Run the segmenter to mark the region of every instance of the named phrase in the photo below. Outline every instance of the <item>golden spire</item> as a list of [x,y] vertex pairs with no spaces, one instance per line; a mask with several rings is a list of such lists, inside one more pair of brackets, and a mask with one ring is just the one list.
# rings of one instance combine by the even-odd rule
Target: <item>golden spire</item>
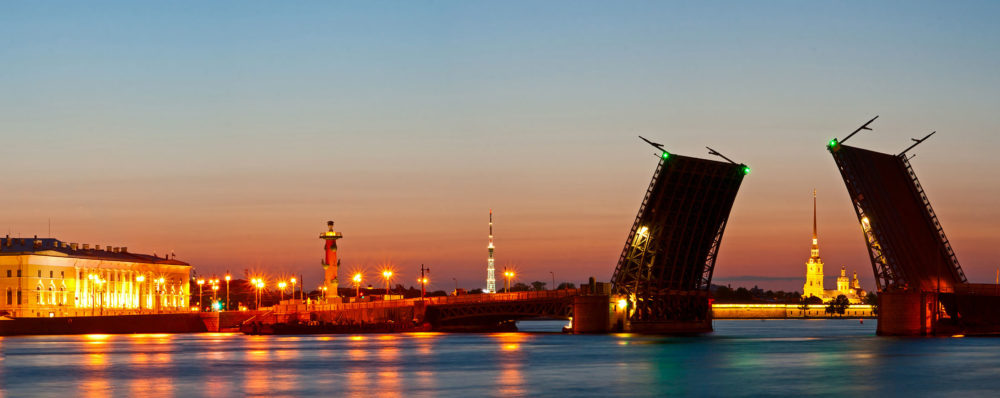
[[814,189],[814,211],[812,244],[811,253],[811,257],[817,259],[819,258],[818,249],[818,244],[817,221],[817,214],[816,189]]

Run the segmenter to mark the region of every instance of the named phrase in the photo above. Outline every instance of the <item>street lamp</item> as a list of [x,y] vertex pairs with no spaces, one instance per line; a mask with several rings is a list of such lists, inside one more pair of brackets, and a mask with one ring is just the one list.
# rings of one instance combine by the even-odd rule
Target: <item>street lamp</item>
[[295,288],[297,281],[297,279],[293,277],[290,280],[290,282],[292,286],[292,295],[291,299],[294,300],[295,298]]
[[212,303],[213,307],[217,301],[217,291],[219,290],[219,286],[218,284],[214,284],[212,287],[213,293],[213,305]]
[[203,298],[203,286],[206,280],[202,279],[198,279],[196,282],[199,288],[199,301],[198,299],[199,307],[199,311],[200,313],[203,309],[202,296]]
[[389,296],[390,281],[393,274],[392,270],[388,270],[384,270],[382,274],[385,279],[386,283],[385,295],[384,299],[387,300]]
[[280,295],[279,304],[282,300],[283,302],[283,293],[286,286],[286,282],[282,281],[278,283],[278,286],[280,291]]
[[359,298],[360,296],[360,285],[362,281],[362,275],[360,272],[356,273],[355,273],[352,279],[356,288],[356,297]]
[[505,269],[504,274],[506,280],[505,281],[505,286],[507,293],[509,293],[511,288],[510,284],[511,280],[515,275],[514,271],[509,271]]
[[231,275],[227,273],[225,276],[225,279],[227,287],[226,292],[226,307],[225,305],[226,310],[229,310],[230,296],[230,288],[229,284],[231,279]]

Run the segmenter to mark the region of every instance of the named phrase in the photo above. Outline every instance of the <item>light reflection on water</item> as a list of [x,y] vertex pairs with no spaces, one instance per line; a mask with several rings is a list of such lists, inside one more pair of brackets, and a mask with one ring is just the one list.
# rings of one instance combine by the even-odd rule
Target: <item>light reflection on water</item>
[[[0,396],[49,395],[84,396],[337,396],[360,397],[383,396],[621,396],[707,395],[720,396],[789,395],[984,395],[1000,390],[1000,338],[875,338],[873,321],[862,325],[850,320],[789,320],[785,321],[715,321],[716,333],[701,337],[660,337],[625,334],[574,336],[551,333],[446,334],[426,333],[387,335],[247,336],[237,334],[37,336],[0,338]],[[522,324],[522,329],[559,330],[565,322]]]

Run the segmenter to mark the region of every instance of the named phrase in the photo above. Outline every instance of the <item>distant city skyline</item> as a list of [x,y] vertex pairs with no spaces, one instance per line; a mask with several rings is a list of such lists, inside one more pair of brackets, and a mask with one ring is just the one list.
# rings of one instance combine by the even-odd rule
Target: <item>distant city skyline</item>
[[1000,225],[1000,177],[992,167],[1000,146],[1000,52],[997,2],[802,3],[776,2],[658,3],[300,3],[279,8],[267,3],[228,2],[7,4],[0,16],[0,119],[5,120],[0,149],[5,185],[0,201],[0,228],[22,237],[51,235],[63,241],[128,247],[137,253],[174,253],[201,274],[241,273],[246,269],[305,276],[307,288],[321,283],[325,222],[333,219],[345,238],[338,242],[342,271],[394,262],[402,284],[415,286],[421,263],[431,267],[429,290],[486,287],[487,209],[495,210],[496,267],[517,266],[520,281],[571,282],[610,278],[658,158],[636,135],[644,135],[678,154],[708,158],[706,145],[752,167],[736,200],[718,258],[713,283],[801,291],[811,238],[811,194],[817,188],[819,237],[827,269],[857,269],[864,289],[875,291],[868,255],[842,180],[824,144],[879,114],[874,130],[852,138],[851,145],[895,153],[933,130],[939,133],[916,149],[913,164],[970,282],[993,282]]

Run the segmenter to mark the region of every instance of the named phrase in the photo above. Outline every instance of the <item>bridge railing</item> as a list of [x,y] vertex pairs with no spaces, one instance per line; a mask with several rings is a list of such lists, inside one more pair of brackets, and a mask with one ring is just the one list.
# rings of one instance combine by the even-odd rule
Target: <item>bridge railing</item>
[[530,291],[520,292],[485,294],[471,294],[456,296],[433,297],[391,300],[350,303],[334,304],[319,304],[314,306],[313,310],[341,310],[387,308],[411,307],[421,300],[427,305],[473,304],[478,303],[502,302],[539,299],[562,298],[578,295],[578,289],[562,289],[560,290]]

